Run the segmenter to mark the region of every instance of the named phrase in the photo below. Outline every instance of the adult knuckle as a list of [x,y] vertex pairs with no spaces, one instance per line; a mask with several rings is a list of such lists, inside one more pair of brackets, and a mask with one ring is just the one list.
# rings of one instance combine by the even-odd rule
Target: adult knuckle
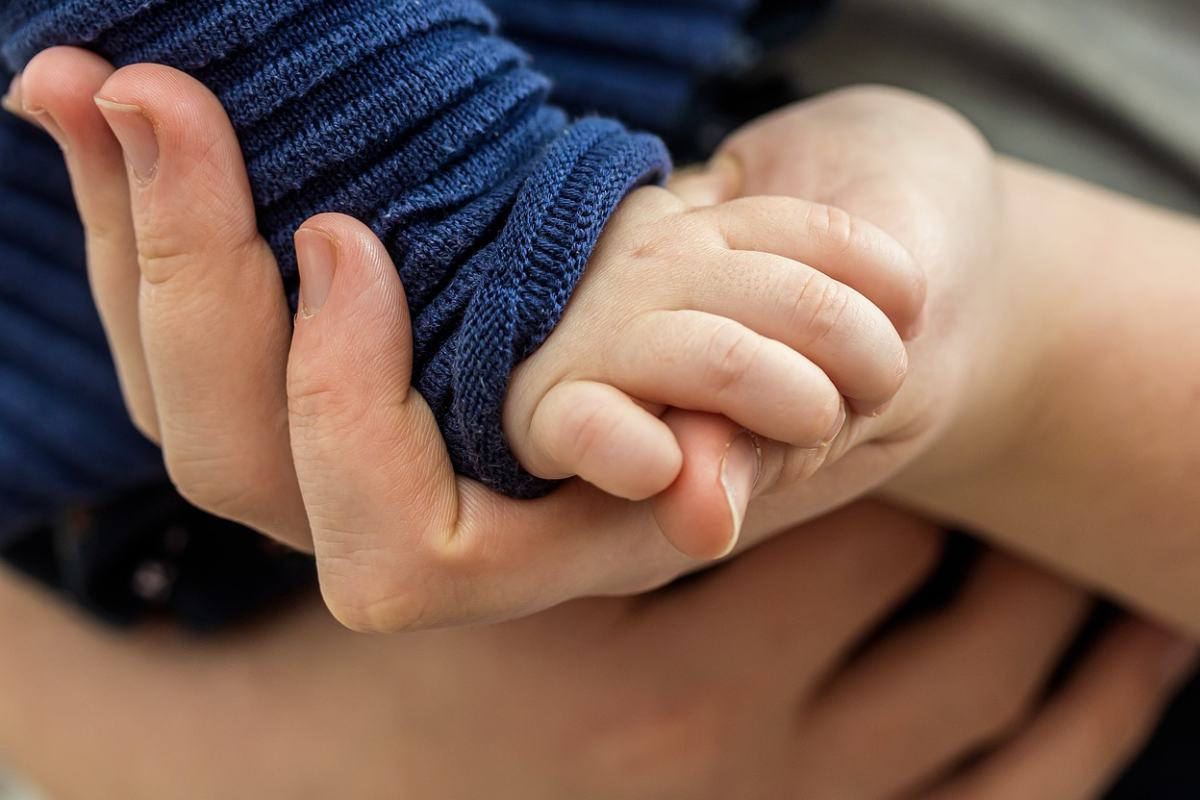
[[287,402],[289,422],[293,436],[311,440],[310,437],[339,437],[362,428],[365,416],[370,412],[369,407],[356,401],[353,393],[339,388],[337,381],[320,366],[299,367],[294,365],[289,368]]
[[106,267],[108,259],[119,258],[126,263],[134,248],[134,236],[131,224],[127,220],[117,224],[107,219],[98,219],[95,214],[82,216],[85,235],[85,240],[89,260],[93,267]]
[[390,546],[391,536],[313,513],[311,522],[322,598],[331,614],[346,628],[360,633],[395,633],[422,627],[432,614],[433,608],[428,580],[418,580],[407,558],[397,558]]
[[171,237],[158,235],[151,233],[144,233],[138,237],[138,264],[143,279],[152,286],[164,285],[185,270],[193,261],[195,256]]
[[238,459],[230,459],[220,455],[204,455],[191,452],[181,453],[179,447],[168,447],[165,452],[165,462],[169,478],[181,496],[191,504],[214,515],[246,522],[252,518],[258,501],[255,476],[245,474]]
[[359,565],[343,575],[336,567],[332,568],[327,565],[322,568],[321,587],[323,599],[330,612],[338,622],[348,629],[360,633],[389,634],[418,629],[424,626],[430,611],[428,600],[421,592],[397,587],[392,582],[367,579]]

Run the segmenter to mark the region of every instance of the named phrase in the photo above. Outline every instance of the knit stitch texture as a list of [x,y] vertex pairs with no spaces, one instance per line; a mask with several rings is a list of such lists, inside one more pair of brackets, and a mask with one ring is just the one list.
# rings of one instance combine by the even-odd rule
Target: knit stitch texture
[[[610,120],[591,118],[573,122],[546,98],[551,84],[512,43],[496,35],[496,18],[473,0],[0,0],[0,52],[13,70],[53,43],[85,45],[120,65],[151,60],[184,69],[210,86],[226,106],[243,145],[263,233],[275,251],[293,307],[298,284],[290,233],[313,212],[340,210],[369,222],[394,256],[412,307],[416,353],[414,381],[437,415],[457,470],[511,495],[531,498],[553,487],[520,470],[501,435],[500,414],[510,371],[542,343],[558,320],[612,210],[632,187],[663,177],[670,164],[661,143]],[[161,476],[156,454],[128,425],[84,278],[79,231],[54,145],[28,126],[5,118],[0,129],[0,177],[0,533],[69,503],[85,501]],[[678,114],[697,79],[721,67],[736,50],[735,26],[750,0],[494,0],[510,31],[538,51],[559,82],[556,98],[574,109],[623,113],[640,122],[665,127]]]
[[215,91],[229,112],[244,149],[263,235],[275,251],[293,307],[299,285],[290,236],[305,219],[320,211],[339,210],[366,221],[387,245],[405,282],[414,321],[415,385],[435,411],[457,470],[513,496],[536,497],[552,487],[521,470],[502,437],[501,410],[511,370],[541,344],[557,322],[609,216],[630,189],[666,175],[670,159],[654,137],[631,133],[615,121],[593,118],[570,123],[564,112],[546,103],[549,84],[515,45],[494,35],[496,22],[475,0],[277,0],[271,3],[200,0],[148,3],[143,0],[23,0],[10,3],[3,24],[5,57],[14,68],[51,43],[85,43],[117,64],[152,61],[187,70]]

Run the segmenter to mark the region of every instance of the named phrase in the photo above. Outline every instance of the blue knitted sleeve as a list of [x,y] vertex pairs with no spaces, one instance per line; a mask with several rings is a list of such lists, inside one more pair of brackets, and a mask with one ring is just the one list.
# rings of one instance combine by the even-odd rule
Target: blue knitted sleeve
[[296,301],[297,275],[290,235],[307,217],[321,211],[343,211],[366,221],[389,247],[407,290],[414,322],[415,384],[435,411],[457,470],[518,498],[542,495],[553,485],[528,475],[516,463],[501,432],[501,410],[511,370],[541,345],[559,319],[610,214],[633,187],[662,178],[669,169],[669,157],[658,140],[601,117],[573,121],[547,101],[549,81],[531,68],[524,52],[496,34],[496,20],[477,0],[67,0],[9,0],[0,11],[4,60],[15,70],[47,45],[85,45],[119,65],[148,61],[182,68],[212,88],[228,110],[243,146],[263,234],[276,253],[291,303]]
[[[503,31],[534,56],[537,67],[555,78],[554,101],[574,110],[603,113],[662,132],[671,130],[683,117],[699,81],[718,74],[737,70],[749,60],[753,50],[742,24],[759,0],[489,0],[489,5],[503,22]],[[801,7],[813,0],[789,0]]]

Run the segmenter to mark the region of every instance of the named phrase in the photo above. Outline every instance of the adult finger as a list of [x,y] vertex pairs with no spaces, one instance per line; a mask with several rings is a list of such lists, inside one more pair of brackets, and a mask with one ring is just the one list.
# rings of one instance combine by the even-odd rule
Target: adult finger
[[[891,636],[838,676],[808,713],[809,729],[825,747],[808,750],[858,778],[863,797],[889,797],[923,783],[967,755],[1009,733],[1022,720],[1080,626],[1090,604],[1085,592],[1006,556],[992,554],[983,561],[960,599],[947,611]],[[870,757],[872,770],[855,770],[856,762]]]
[[90,284],[114,359],[126,404],[135,425],[152,440],[158,441],[158,423],[142,345],[138,309],[140,277],[127,178],[121,148],[92,99],[115,69],[96,54],[77,48],[57,47],[40,53],[27,66],[20,83],[21,101],[32,119],[53,134],[63,148],[79,212],[85,229]]
[[[664,628],[694,630],[696,636],[723,642],[720,656],[736,661],[742,652],[773,652],[772,662],[752,665],[757,676],[788,675],[789,684],[805,695],[872,629],[930,573],[941,550],[942,536],[937,527],[904,512],[873,502],[860,502],[804,525],[759,546],[694,583],[647,602]],[[777,692],[778,682],[764,682]]]
[[758,486],[762,470],[762,448],[757,437],[721,416],[669,408],[662,419],[674,436],[683,455],[682,467],[673,484],[651,500],[655,518],[665,538],[682,553],[692,558],[710,560],[727,556],[737,547],[753,493]]
[[285,385],[286,357],[291,328],[280,276],[272,253],[257,231],[254,207],[238,141],[219,101],[198,82],[181,72],[160,66],[142,65],[120,69],[100,88],[95,102],[125,152],[140,275],[140,320],[148,370],[152,383],[168,471],[183,494],[199,507],[258,529],[298,547],[309,546],[307,524],[289,453]]
[[1111,629],[1077,668],[1067,683],[1012,742],[929,795],[927,800],[1088,800],[1099,798],[1150,737],[1163,711],[1185,679],[1194,673],[1197,656],[1196,644],[1146,622],[1128,619]]
[[575,480],[541,500],[522,502],[501,497],[476,482],[456,476],[432,411],[411,385],[412,353],[411,331],[405,294],[388,253],[367,227],[342,215],[321,215],[305,223],[297,235],[303,312],[297,317],[288,373],[290,425],[295,462],[310,520],[324,595],[333,613],[349,627],[373,632],[505,619],[525,615],[582,595],[633,593],[657,586],[697,564],[674,551],[661,537],[648,504],[617,500]]
[[9,85],[0,101],[0,108],[15,116],[35,125],[39,124],[34,115],[25,110],[22,98],[23,93],[22,88],[23,76],[19,73],[12,77]]

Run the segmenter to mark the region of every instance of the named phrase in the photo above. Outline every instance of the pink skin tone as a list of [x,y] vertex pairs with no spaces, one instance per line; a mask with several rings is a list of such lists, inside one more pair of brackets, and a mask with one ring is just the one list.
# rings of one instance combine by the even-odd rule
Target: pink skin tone
[[336,625],[316,598],[249,630],[199,640],[160,628],[115,633],[95,628],[11,575],[0,572],[0,748],[7,763],[58,800],[204,799],[218,797],[486,798],[530,800],[786,797],[947,800],[1093,800],[1145,740],[1194,658],[1194,647],[1151,625],[1127,619],[1105,636],[1057,692],[1044,697],[1043,685],[1085,615],[1087,593],[1004,555],[988,555],[951,606],[862,647],[862,640],[926,576],[936,560],[941,534],[924,521],[865,503],[790,532],[684,587],[640,597],[579,601],[518,622],[387,637],[357,636]]
[[[908,345],[908,376],[893,402],[872,414],[851,414],[828,448],[799,447],[768,439],[746,440],[742,425],[676,408],[661,417],[684,457],[676,483],[647,502],[633,504],[574,480],[545,501],[517,504],[454,477],[427,406],[408,387],[409,338],[401,287],[378,243],[354,221],[328,215],[307,223],[301,238],[330,237],[338,257],[324,305],[292,327],[281,302],[276,269],[257,234],[237,146],[216,100],[187,77],[159,67],[112,68],[87,53],[57,50],[40,55],[23,76],[22,104],[61,136],[92,239],[92,279],[136,421],[161,444],[179,488],[199,505],[316,552],[326,598],[338,618],[355,628],[384,631],[500,619],[533,612],[574,597],[644,591],[705,565],[680,553],[720,555],[737,536],[741,550],[884,485],[908,502],[948,514],[1174,622],[1200,630],[1200,555],[1177,520],[1195,518],[1187,459],[1174,426],[1192,422],[1177,380],[1193,349],[1183,317],[1195,306],[1194,224],[998,160],[962,119],[931,102],[872,88],[840,93],[771,115],[734,136],[709,168],[672,186],[692,211],[656,207],[662,194],[647,195],[647,213],[720,220],[740,194],[806,197],[806,207],[840,207],[890,233],[918,261],[928,282],[924,332]],[[1092,459],[1094,438],[1076,424],[1079,385],[1091,385],[1088,431],[1113,431],[1112,446],[1142,466],[1132,482],[1115,458]],[[1156,241],[1156,280],[1098,293],[1093,275],[1105,273],[1114,288],[1140,274],[1127,263],[1143,241]],[[1133,369],[1172,406],[1166,416],[1136,414],[1145,404],[1117,378]],[[608,293],[584,288],[567,319],[564,344],[591,339],[568,332],[573,320],[612,319],[585,302]],[[1088,356],[1089,333],[1136,329],[1146,334],[1109,340],[1103,362]],[[1121,299],[1136,289],[1156,311],[1152,318],[1097,326],[1136,311]],[[1081,250],[1088,220],[1107,219],[1105,246]],[[152,177],[141,155],[123,153],[116,129],[131,152],[151,138],[157,148]],[[1104,495],[1117,509],[1093,502],[1097,485],[1123,488]],[[839,278],[835,259],[821,259],[824,278]],[[1149,521],[1137,538],[1126,535],[1132,520]],[[1153,344],[1168,335],[1179,346],[1168,353]],[[547,387],[576,378],[548,371]],[[1029,439],[1030,428],[1062,434]],[[1017,324],[1033,317],[1056,325]],[[97,108],[96,93],[115,107]],[[889,303],[873,290],[877,310]]]

